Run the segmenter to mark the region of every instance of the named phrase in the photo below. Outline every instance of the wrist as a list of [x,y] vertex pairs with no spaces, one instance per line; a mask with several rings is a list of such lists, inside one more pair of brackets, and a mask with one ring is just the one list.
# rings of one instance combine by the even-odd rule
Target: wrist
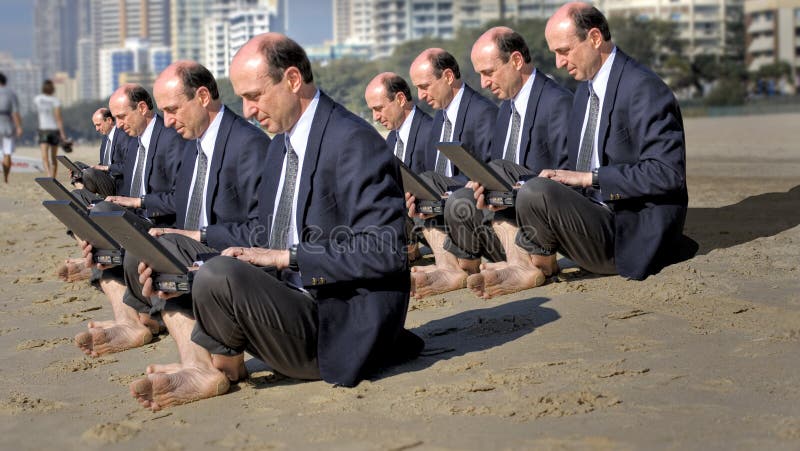
[[294,271],[299,271],[299,268],[297,258],[297,245],[293,245],[288,249],[287,262],[287,268]]
[[598,168],[595,168],[591,173],[591,184],[590,186],[595,189],[600,189],[599,176]]

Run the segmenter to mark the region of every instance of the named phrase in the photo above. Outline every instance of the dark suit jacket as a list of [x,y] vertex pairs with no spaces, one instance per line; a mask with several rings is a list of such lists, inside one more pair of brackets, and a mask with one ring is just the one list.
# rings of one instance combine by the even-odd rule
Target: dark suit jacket
[[[491,139],[494,134],[494,129],[496,121],[498,108],[495,104],[475,91],[465,83],[463,87],[464,91],[459,108],[456,121],[453,125],[453,131],[452,140],[461,142],[464,148],[483,161],[489,162],[491,154]],[[434,171],[438,152],[435,145],[439,142],[444,122],[444,110],[437,110],[434,116],[431,131],[430,144],[428,149],[425,167]],[[453,178],[466,183],[466,178],[454,165],[453,170]]]
[[[405,143],[405,148],[404,163],[416,173],[418,174],[428,170],[434,170],[434,167],[426,167],[426,150],[430,143],[430,132],[432,124],[432,119],[427,113],[416,107],[409,132],[408,142]],[[394,151],[397,139],[397,130],[392,130],[387,137],[387,143],[393,153]]]
[[[296,223],[299,239],[297,258],[303,284],[318,302],[319,335],[318,340],[318,359],[321,375],[326,382],[353,387],[371,371],[396,356],[395,348],[404,335],[412,335],[403,329],[409,298],[409,271],[403,249],[406,241],[404,223],[405,207],[398,161],[375,129],[321,92],[311,129],[299,181]],[[261,189],[260,216],[267,235],[271,232],[273,211],[285,153],[285,134],[274,137],[268,153]],[[267,236],[258,236],[258,243],[269,243]]]
[[[519,164],[529,169],[536,175],[544,169],[560,167],[567,159],[567,135],[569,128],[569,117],[572,109],[573,97],[571,92],[562,87],[542,73],[537,71],[531,89],[524,121],[521,125],[520,134],[520,146],[518,150]],[[505,151],[505,143],[510,121],[511,109],[511,99],[501,103],[492,144],[492,160],[503,159]]]
[[[634,279],[643,279],[671,262],[684,225],[688,200],[685,173],[685,140],[681,113],[674,95],[659,77],[617,49],[599,121],[598,153],[601,166],[598,171],[601,194],[604,202],[614,211],[615,235],[615,262],[620,275]],[[576,91],[569,141],[569,168],[575,168],[581,137],[581,131],[588,100],[587,83],[581,83]]]
[[[124,183],[123,169],[125,160],[129,147],[129,142],[133,139],[125,133],[123,129],[119,128],[115,128],[114,137],[111,148],[111,163],[109,166],[109,175],[113,177],[117,188],[116,192],[120,193]],[[99,161],[102,165],[105,157],[105,149],[108,138],[104,134],[100,148]],[[137,144],[134,149],[139,145]]]
[[[173,191],[182,156],[186,142],[174,129],[165,127],[162,117],[157,114],[148,150],[144,176],[144,182],[147,188],[145,203],[146,216],[153,218],[160,224],[166,225],[175,224],[174,208],[169,207],[167,196]],[[125,160],[123,172],[124,176],[122,196],[130,196],[130,186],[132,181],[138,146],[138,139],[131,138]]]
[[[233,246],[250,246],[250,234],[252,229],[258,225],[258,193],[270,140],[265,133],[236,114],[230,109],[226,108],[222,117],[212,158],[208,166],[207,178],[206,211],[208,215],[207,240],[208,246],[220,250]],[[197,156],[196,140],[191,140],[186,142],[174,192],[164,196],[165,202],[164,208],[172,208],[171,212],[176,215],[176,228],[184,228],[185,219]]]

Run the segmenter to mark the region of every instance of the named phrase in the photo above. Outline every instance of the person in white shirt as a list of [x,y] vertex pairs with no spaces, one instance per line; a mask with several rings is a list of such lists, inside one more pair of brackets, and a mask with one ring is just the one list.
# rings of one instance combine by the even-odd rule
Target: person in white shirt
[[61,113],[61,103],[58,98],[53,95],[55,92],[55,86],[51,80],[45,80],[42,85],[42,93],[38,95],[34,98],[34,102],[38,115],[38,140],[41,149],[43,164],[50,177],[56,177],[57,171],[57,163],[56,156],[59,143],[66,140]]

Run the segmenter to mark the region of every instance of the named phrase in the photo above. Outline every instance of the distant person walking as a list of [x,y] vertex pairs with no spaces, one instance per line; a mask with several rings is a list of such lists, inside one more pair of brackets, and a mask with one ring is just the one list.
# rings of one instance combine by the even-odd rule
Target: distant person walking
[[39,125],[38,134],[38,140],[42,153],[42,158],[44,166],[50,177],[56,177],[57,169],[57,163],[56,156],[59,143],[66,140],[61,114],[60,103],[59,99],[54,96],[55,88],[52,80],[45,80],[42,85],[42,93],[38,95],[34,98],[34,103],[38,113],[38,121]]
[[4,180],[7,184],[11,166],[11,155],[14,151],[15,147],[14,137],[19,138],[22,134],[22,129],[17,96],[13,91],[5,86],[7,80],[4,74],[0,72],[0,147],[3,157],[2,163]]

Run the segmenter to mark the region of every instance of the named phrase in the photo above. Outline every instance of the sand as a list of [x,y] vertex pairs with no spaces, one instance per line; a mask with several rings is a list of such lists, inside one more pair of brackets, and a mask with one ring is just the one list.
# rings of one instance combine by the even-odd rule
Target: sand
[[[386,371],[352,389],[336,388],[322,382],[298,382],[261,370],[223,396],[154,413],[142,408],[129,395],[127,385],[142,374],[147,363],[171,363],[178,358],[173,340],[165,335],[145,347],[101,358],[86,358],[70,341],[90,319],[109,319],[112,313],[100,294],[83,283],[63,283],[53,275],[58,262],[79,252],[62,228],[39,204],[46,194],[32,181],[36,174],[12,174],[11,184],[0,187],[0,221],[4,230],[0,252],[0,438],[1,449],[312,449],[382,450],[495,449],[800,449],[800,168],[800,114],[686,120],[690,208],[685,232],[701,245],[697,256],[640,282],[568,272],[556,283],[489,301],[477,300],[467,289],[411,303],[407,326],[425,338],[429,355]],[[83,146],[74,153],[91,161],[97,149]],[[21,149],[20,154],[37,155],[36,149]]]

